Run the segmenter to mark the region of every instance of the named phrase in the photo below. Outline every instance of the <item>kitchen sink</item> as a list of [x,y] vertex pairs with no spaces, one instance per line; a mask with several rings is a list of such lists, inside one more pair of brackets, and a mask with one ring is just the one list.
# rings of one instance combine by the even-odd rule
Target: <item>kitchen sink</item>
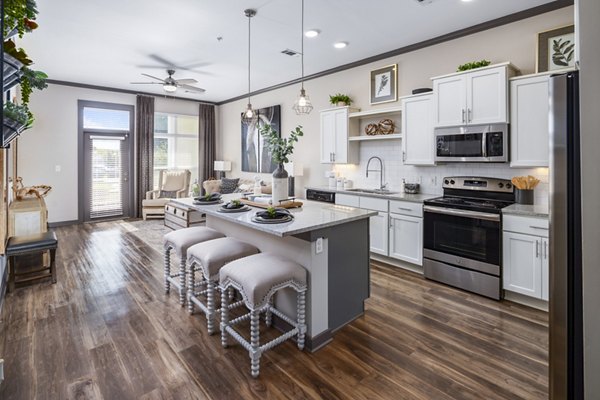
[[355,188],[351,189],[347,189],[346,191],[351,192],[353,192],[370,194],[391,195],[399,193],[387,190],[375,189],[370,189]]

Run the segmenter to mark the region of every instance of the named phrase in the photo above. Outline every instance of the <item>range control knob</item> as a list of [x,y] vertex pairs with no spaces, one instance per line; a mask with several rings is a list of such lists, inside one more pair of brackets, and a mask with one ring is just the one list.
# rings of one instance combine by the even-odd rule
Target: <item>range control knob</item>
[[499,184],[498,182],[498,187],[501,188],[505,187],[504,186],[504,185],[501,181]]
[[513,188],[512,187],[511,183],[507,183],[506,186],[507,189]]
[[453,185],[455,184],[455,181],[454,180],[450,180],[450,184]]
[[444,185],[445,183],[446,185],[450,183],[448,179],[445,179],[444,181]]

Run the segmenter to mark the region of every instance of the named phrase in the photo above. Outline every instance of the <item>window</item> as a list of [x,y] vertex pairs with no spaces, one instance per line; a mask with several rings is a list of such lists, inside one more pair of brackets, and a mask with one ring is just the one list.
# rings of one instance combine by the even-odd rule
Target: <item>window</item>
[[189,169],[191,172],[191,183],[198,178],[198,117],[186,115],[159,113],[155,113],[154,140],[154,187],[158,189],[158,170],[163,169]]

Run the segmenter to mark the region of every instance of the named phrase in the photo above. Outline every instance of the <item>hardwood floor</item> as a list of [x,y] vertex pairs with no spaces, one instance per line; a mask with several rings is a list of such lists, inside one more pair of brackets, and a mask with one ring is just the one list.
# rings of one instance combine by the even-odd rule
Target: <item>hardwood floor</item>
[[177,295],[164,296],[162,281],[162,257],[118,222],[110,222],[58,228],[59,248],[57,256],[58,284],[45,283],[20,289],[6,297],[0,329],[0,357],[5,358],[5,380],[0,387],[0,399],[264,399],[293,398],[336,399],[546,399],[548,383],[548,314],[507,302],[497,302],[424,280],[421,276],[391,267],[374,264],[372,270],[372,290],[365,315],[338,332],[333,343],[315,354],[300,353],[291,341],[265,353],[262,360],[260,379],[250,378],[248,354],[238,344],[222,350],[218,334],[208,337],[204,318],[199,315],[190,316],[177,305]]

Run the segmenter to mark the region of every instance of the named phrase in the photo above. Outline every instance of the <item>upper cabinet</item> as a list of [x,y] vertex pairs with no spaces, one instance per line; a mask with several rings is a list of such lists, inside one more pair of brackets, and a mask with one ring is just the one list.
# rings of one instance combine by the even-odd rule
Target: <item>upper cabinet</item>
[[517,69],[508,62],[487,67],[479,68],[474,70],[433,78],[433,99],[434,127],[441,127],[482,124],[508,123],[508,78],[516,75]]
[[404,165],[434,165],[434,144],[433,121],[433,93],[402,98],[402,105],[403,113],[402,124],[403,140],[402,144]]
[[511,167],[549,167],[549,74],[514,78],[510,83],[510,97],[511,111],[510,115],[511,131]]
[[358,163],[358,149],[350,144],[348,140],[349,132],[349,121],[348,116],[351,110],[349,107],[342,107],[321,111],[320,116],[321,138],[321,154],[320,152],[321,163],[332,164],[337,164]]

